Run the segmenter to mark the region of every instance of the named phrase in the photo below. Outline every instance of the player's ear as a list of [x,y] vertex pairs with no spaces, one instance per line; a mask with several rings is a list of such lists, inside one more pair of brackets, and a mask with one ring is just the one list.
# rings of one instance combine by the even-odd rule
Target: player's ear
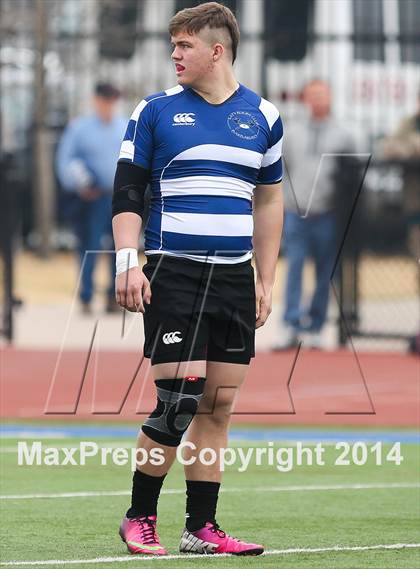
[[219,60],[222,56],[224,52],[224,48],[222,44],[215,44],[213,48],[213,61],[215,61]]

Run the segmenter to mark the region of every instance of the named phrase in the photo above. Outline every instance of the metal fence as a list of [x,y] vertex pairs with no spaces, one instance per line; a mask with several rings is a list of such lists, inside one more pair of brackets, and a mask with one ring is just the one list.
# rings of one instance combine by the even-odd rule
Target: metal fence
[[353,189],[348,195],[348,199],[340,204],[343,233],[337,265],[339,308],[339,340],[342,345],[346,344],[350,337],[408,341],[420,332],[420,282],[419,249],[420,213],[412,202],[411,194],[417,190],[406,182],[420,177],[420,167],[418,162],[410,160],[400,161],[375,161],[366,169],[359,167],[355,177],[344,169],[340,170],[344,178],[339,182],[340,190]]
[[21,221],[20,213],[22,204],[20,202],[22,186],[19,177],[19,169],[13,155],[3,154],[0,165],[0,250],[1,254],[0,269],[0,336],[2,335],[10,342],[13,338],[13,307],[19,303],[13,294],[14,286],[14,251],[17,245],[16,241],[19,234],[19,225]]

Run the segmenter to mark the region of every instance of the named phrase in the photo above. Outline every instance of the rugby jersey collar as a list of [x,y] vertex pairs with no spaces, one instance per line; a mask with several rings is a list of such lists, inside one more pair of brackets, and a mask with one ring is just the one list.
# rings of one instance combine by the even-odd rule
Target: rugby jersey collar
[[220,103],[211,103],[208,101],[198,93],[192,88],[190,87],[189,91],[195,96],[208,105],[212,107],[219,107],[229,102],[237,96],[242,94],[244,90],[243,84],[239,83],[238,84],[239,86],[227,99]]

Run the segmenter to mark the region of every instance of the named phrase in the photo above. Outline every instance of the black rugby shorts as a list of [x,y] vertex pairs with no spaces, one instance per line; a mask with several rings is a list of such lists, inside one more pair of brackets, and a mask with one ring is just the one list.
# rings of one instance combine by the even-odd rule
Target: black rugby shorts
[[144,322],[145,337],[144,352],[145,357],[151,358],[151,364],[199,360],[248,364],[255,353],[255,327],[256,317],[254,272],[250,261],[232,265],[203,263],[165,255],[150,255],[142,270],[151,283],[152,297],[150,305],[145,305]]

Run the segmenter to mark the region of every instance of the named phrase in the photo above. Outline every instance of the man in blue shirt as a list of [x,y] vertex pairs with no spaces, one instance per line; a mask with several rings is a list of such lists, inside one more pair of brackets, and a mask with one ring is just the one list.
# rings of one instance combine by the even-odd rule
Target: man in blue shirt
[[[137,447],[164,457],[163,461],[150,460],[138,467],[133,477],[132,503],[120,527],[120,534],[131,553],[166,554],[156,532],[157,501],[164,479],[174,459],[184,433],[188,430],[189,452],[184,452],[187,493],[186,522],[180,544],[180,552],[255,555],[263,552],[263,546],[235,539],[220,529],[216,521],[216,508],[221,477],[220,460],[207,465],[195,459],[203,448],[212,447],[217,457],[221,447],[226,447],[229,422],[236,392],[244,380],[254,349],[255,329],[263,325],[271,310],[271,298],[282,227],[283,207],[281,188],[282,170],[281,160],[282,124],[276,107],[236,81],[232,68],[239,38],[239,30],[235,17],[229,9],[213,1],[179,12],[169,24],[178,86],[145,98],[134,111],[122,144],[114,185],[113,225],[117,256],[116,299],[127,310],[144,312],[145,342],[143,355],[151,359],[157,394],[157,407],[144,422]],[[145,232],[145,250],[147,262],[142,271],[138,265],[137,247],[142,220],[144,190],[148,182],[151,187],[150,215]],[[254,249],[257,271],[256,285],[251,260]]]
[[[71,122],[65,130],[59,145],[57,155],[57,174],[64,190],[73,194],[75,203],[74,214],[74,228],[77,237],[81,270],[81,284],[79,293],[83,311],[89,314],[93,291],[93,276],[97,256],[94,252],[101,249],[101,239],[105,236],[109,236],[110,248],[114,247],[111,239],[112,231],[110,220],[113,184],[115,173],[115,163],[118,157],[121,141],[125,131],[126,119],[115,113],[116,104],[120,96],[119,92],[112,84],[101,83],[96,86],[93,103],[95,112],[77,118]],[[109,285],[107,292],[107,311],[115,310],[114,290],[115,268],[114,257],[110,255]]]
[[[303,347],[322,349],[322,333],[327,317],[331,274],[337,249],[336,185],[337,157],[356,151],[353,136],[331,115],[332,93],[329,84],[321,79],[313,79],[305,84],[302,90],[302,100],[307,110],[307,116],[294,123],[283,150],[290,179],[284,179],[284,200],[285,208],[284,241],[287,264],[287,274],[285,291],[284,332],[280,341],[274,346],[274,350],[287,350],[297,346],[304,335]],[[305,306],[302,291],[304,265],[310,257],[313,261],[315,270],[315,285],[309,306]]]

